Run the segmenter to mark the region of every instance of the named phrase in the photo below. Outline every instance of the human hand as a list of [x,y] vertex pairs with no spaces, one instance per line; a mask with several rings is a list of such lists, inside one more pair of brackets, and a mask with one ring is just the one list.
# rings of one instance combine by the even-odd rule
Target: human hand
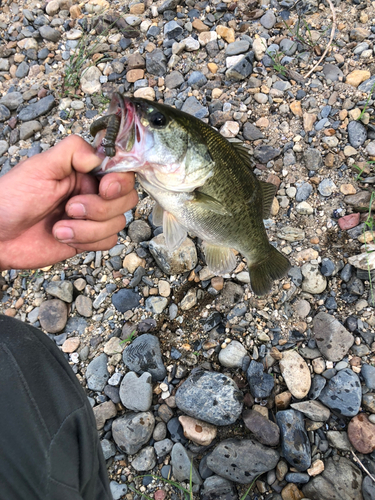
[[94,153],[94,149],[79,136],[70,136],[49,150],[19,163],[0,179],[0,270],[9,269],[34,269],[53,264],[71,257],[83,251],[107,250],[117,243],[117,233],[125,227],[124,213],[136,205],[138,197],[134,187],[134,173],[112,173],[105,176],[99,181],[88,173],[102,162]]

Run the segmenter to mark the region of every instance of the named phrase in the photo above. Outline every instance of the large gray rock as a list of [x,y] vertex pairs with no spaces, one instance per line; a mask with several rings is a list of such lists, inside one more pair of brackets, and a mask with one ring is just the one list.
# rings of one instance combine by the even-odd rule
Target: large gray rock
[[38,117],[43,115],[50,111],[55,105],[55,99],[53,95],[49,95],[41,99],[35,103],[31,104],[24,108],[19,112],[18,117],[20,121],[26,121],[33,120]]
[[233,380],[225,375],[217,372],[206,372],[201,370],[190,376],[179,388],[176,393],[176,403],[177,407],[188,415],[216,425],[229,425],[235,422],[240,415],[242,410],[242,394]]
[[342,360],[347,353],[354,342],[354,338],[352,334],[342,326],[340,322],[333,316],[324,312],[320,312],[315,317],[313,323],[313,333],[319,349],[326,359],[336,362]]
[[337,456],[329,459],[325,463],[325,469],[322,474],[318,475],[302,488],[303,494],[311,500],[364,500],[361,492],[362,480],[362,475],[359,469],[347,458]]
[[151,412],[142,412],[140,413],[129,413],[115,420],[112,425],[112,430],[113,438],[117,446],[128,454],[132,455],[136,453],[141,449],[143,445],[147,443],[151,437],[155,424],[155,418]]
[[173,470],[173,475],[177,481],[181,482],[190,479],[190,473],[192,476],[192,482],[195,484],[201,484],[202,480],[193,462],[192,465],[192,459],[184,447],[181,443],[176,443],[173,447],[171,454],[171,462]]
[[212,452],[207,459],[207,466],[214,472],[224,478],[240,484],[245,484],[250,483],[258,475],[273,469],[276,465],[280,457],[278,452],[263,445],[254,439],[232,439],[223,440]]
[[360,381],[357,375],[350,369],[342,369],[334,377],[330,379],[318,398],[321,402],[332,410],[343,416],[353,417],[358,413],[361,403],[362,394]]
[[155,380],[163,380],[166,375],[166,370],[163,363],[162,358],[159,341],[156,337],[150,334],[145,334],[138,337],[128,346],[126,348],[123,353],[123,362],[129,369],[139,374],[146,372],[150,373],[154,381]]

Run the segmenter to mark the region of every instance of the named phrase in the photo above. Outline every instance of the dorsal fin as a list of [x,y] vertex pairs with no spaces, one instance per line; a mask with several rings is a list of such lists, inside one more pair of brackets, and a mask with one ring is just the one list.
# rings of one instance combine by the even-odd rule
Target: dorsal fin
[[263,202],[263,219],[265,219],[269,218],[272,204],[277,188],[274,184],[262,181],[259,181],[261,186]]

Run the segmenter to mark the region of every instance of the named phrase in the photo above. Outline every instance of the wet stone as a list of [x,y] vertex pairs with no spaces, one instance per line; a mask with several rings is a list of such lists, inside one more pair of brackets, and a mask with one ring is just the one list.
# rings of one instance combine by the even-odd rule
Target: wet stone
[[354,372],[349,369],[345,369],[340,371],[330,379],[318,398],[324,405],[340,415],[352,417],[358,413],[360,407],[362,394],[361,389],[361,385],[358,377]]
[[252,360],[247,371],[247,377],[249,384],[251,393],[253,397],[261,399],[266,399],[271,393],[273,389],[274,385],[274,379],[271,375],[264,372],[263,364]]
[[301,412],[292,409],[290,410],[279,411],[276,416],[277,424],[279,425],[281,433],[281,441],[283,456],[288,462],[300,472],[307,470],[311,464],[311,451],[309,439],[305,430],[304,417]]
[[177,407],[188,415],[216,425],[229,425],[235,422],[240,415],[242,410],[242,395],[234,381],[223,374],[215,372],[209,372],[199,371],[189,377],[178,389],[176,393],[176,403]]
[[258,475],[273,469],[276,465],[279,459],[279,453],[275,450],[266,447],[258,442],[254,439],[226,439],[217,446],[208,457],[207,462],[208,467],[214,472],[224,478],[242,484],[246,484],[252,481]]
[[326,358],[331,361],[341,361],[348,352],[354,342],[354,338],[349,331],[344,328],[334,316],[323,312],[316,314],[313,323],[313,333],[319,349]]
[[163,364],[159,341],[156,337],[150,334],[145,334],[138,337],[129,345],[125,349],[123,353],[123,362],[129,369],[139,374],[146,372],[151,373],[153,380],[163,380],[166,374],[166,370]]
[[242,415],[242,417],[246,426],[254,435],[259,442],[263,444],[268,446],[275,447],[279,444],[280,435],[280,431],[279,427],[257,411],[253,410],[245,410]]
[[115,420],[112,425],[112,430],[113,438],[117,446],[128,454],[132,455],[141,449],[143,445],[147,443],[151,437],[155,424],[155,419],[151,412],[143,412],[139,413],[130,413]]

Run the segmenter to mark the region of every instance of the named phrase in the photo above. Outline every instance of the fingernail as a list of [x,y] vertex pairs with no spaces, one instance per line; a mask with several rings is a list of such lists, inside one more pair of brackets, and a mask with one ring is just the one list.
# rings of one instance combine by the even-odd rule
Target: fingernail
[[86,211],[86,207],[83,204],[79,203],[72,203],[68,208],[68,215],[71,217],[83,217],[87,215]]
[[115,181],[110,184],[109,185],[107,189],[105,194],[106,196],[106,198],[113,198],[120,194],[121,190],[121,186],[119,182]]
[[55,230],[54,234],[55,238],[61,242],[65,242],[70,241],[74,238],[74,233],[72,229],[68,227],[60,227]]

